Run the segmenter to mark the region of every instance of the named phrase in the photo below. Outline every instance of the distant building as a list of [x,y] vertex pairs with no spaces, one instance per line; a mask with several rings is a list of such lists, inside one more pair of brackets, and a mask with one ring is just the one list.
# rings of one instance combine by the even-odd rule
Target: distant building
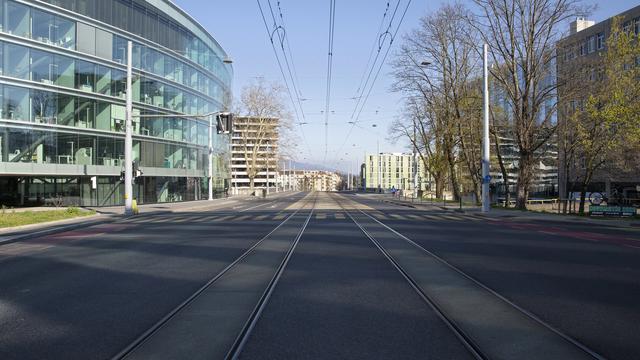
[[[565,126],[567,117],[584,104],[588,93],[570,91],[571,88],[583,88],[575,85],[575,81],[597,81],[597,70],[601,65],[604,58],[602,55],[607,51],[607,40],[610,35],[613,21],[613,17],[598,23],[580,18],[570,24],[570,35],[559,41],[557,46],[558,50],[557,71],[559,80],[558,97],[559,104],[558,109],[558,139],[566,138],[573,129],[569,126]],[[589,191],[603,191],[610,193],[612,185],[622,188],[626,197],[633,197],[637,190],[636,186],[640,185],[640,160],[637,154],[620,154],[621,162],[609,162],[599,171],[594,174]],[[566,150],[565,146],[559,146],[559,163],[558,170],[560,194],[564,197],[571,191],[578,191],[575,182],[584,167],[582,159],[578,156],[572,161],[567,161]],[[617,15],[624,30],[640,35],[640,5]],[[585,75],[584,68],[588,67],[594,70]]]
[[316,170],[294,170],[292,171],[280,171],[278,184],[279,183],[282,189],[289,189],[301,191],[336,191],[341,189],[342,183],[342,177],[335,172]]
[[416,170],[415,157],[411,154],[399,153],[382,153],[380,154],[366,154],[363,170],[365,188],[369,190],[375,190],[379,189],[386,190],[393,188],[403,190],[414,190],[415,176],[417,170],[420,175],[420,189],[424,190],[429,187],[425,177],[424,167],[422,162],[418,161]]
[[256,189],[268,189],[275,192],[278,176],[278,131],[279,119],[275,118],[247,117],[235,117],[233,126],[231,150],[231,191],[235,194],[248,193]]

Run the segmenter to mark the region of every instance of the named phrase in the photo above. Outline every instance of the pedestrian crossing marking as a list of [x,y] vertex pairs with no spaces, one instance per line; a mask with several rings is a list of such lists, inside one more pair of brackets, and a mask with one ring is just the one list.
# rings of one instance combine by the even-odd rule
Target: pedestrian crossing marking
[[395,214],[390,214],[391,217],[398,220],[407,220],[407,218],[401,215]]
[[252,217],[251,215],[245,215],[238,217],[232,220],[235,221],[243,221],[248,219]]
[[270,216],[271,215],[262,215],[258,216],[254,219],[260,221],[264,220]]
[[227,221],[235,216],[233,215],[227,215],[229,216],[224,216],[217,219],[214,221]]
[[384,220],[388,218],[383,214],[381,213],[375,213],[371,215],[375,216],[374,217],[380,220]]
[[336,219],[343,220],[347,218],[345,216],[344,213],[336,213],[335,216]]
[[283,214],[279,214],[275,216],[274,219],[275,220],[281,220],[285,218],[287,216]]
[[326,214],[322,213],[317,213],[316,215],[316,219],[319,220],[321,220],[326,219]]
[[456,221],[464,220],[461,218],[456,216],[448,215],[441,215],[441,218],[445,220]]
[[411,219],[416,220],[422,220],[422,218],[420,216],[412,214],[408,214],[410,215],[405,215]]

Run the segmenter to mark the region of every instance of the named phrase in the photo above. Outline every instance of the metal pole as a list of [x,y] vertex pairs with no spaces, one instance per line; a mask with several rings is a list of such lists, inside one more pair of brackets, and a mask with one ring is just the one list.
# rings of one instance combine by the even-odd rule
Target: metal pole
[[488,61],[488,45],[485,43],[483,47],[483,72],[484,76],[483,93],[483,101],[484,99],[483,110],[484,115],[483,124],[483,146],[482,169],[482,212],[485,213],[489,212],[490,208],[490,196],[489,192],[490,178],[490,153],[489,130],[489,84]]
[[380,191],[382,188],[382,182],[381,178],[382,174],[381,163],[381,157],[379,145],[379,138],[377,141],[378,163],[378,190]]
[[125,152],[125,162],[124,166],[125,168],[124,185],[125,191],[125,216],[133,215],[132,203],[133,197],[133,186],[132,182],[133,178],[132,169],[133,171],[132,142],[132,114],[133,110],[132,103],[132,41],[128,41],[127,46],[127,68],[126,91],[126,109],[125,132]]
[[209,118],[208,144],[208,200],[213,200],[213,119],[214,115],[210,115]]
[[269,195],[269,169],[270,151],[270,146],[271,145],[267,144],[267,150],[266,161],[267,161],[266,168],[266,195]]

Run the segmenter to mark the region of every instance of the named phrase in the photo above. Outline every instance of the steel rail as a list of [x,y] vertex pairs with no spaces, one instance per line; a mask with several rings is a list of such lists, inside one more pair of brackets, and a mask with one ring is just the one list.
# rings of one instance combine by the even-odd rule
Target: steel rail
[[[185,300],[173,309],[151,327],[148,329],[122,350],[110,359],[114,360],[124,359],[136,349],[143,344],[182,310],[194,301],[206,290],[230,270],[249,255],[263,242],[309,204],[313,200],[309,199],[298,209],[284,219],[273,229],[266,235],[261,238],[232,262],[219,272]],[[317,200],[317,194],[313,201]]]
[[[516,304],[503,296],[496,291],[442,258],[379,220],[358,208],[359,212],[385,228],[403,240],[414,246],[418,249],[454,271],[481,288],[485,290],[516,310],[540,325],[554,333],[570,344],[575,346],[591,357],[598,360],[605,360],[606,358],[579,341],[561,331],[552,325],[546,322],[534,314]],[[366,235],[366,230],[362,229]],[[391,258],[390,261],[395,262]],[[348,214],[350,218],[354,219]]]
[[285,257],[278,267],[276,273],[269,283],[266,289],[245,325],[227,354],[226,359],[235,360],[239,357],[254,328],[269,300],[273,292],[297,246],[313,215],[318,198],[318,194],[316,192],[313,206],[310,210],[308,215],[304,223],[286,254]]

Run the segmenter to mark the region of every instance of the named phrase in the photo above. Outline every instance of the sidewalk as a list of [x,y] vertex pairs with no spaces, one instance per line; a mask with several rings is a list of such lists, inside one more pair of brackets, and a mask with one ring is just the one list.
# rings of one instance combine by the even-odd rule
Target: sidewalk
[[[476,206],[462,205],[462,212],[479,216],[496,219],[503,218],[522,220],[541,220],[553,222],[568,222],[622,228],[630,228],[628,227],[640,228],[640,220],[613,218],[586,217],[581,217],[570,215],[564,215],[527,211],[509,210],[497,208],[493,208],[486,214],[481,212],[481,207]],[[435,202],[432,204],[429,200],[423,201],[411,201],[411,199],[395,198],[387,194],[368,194],[359,193],[356,195],[362,197],[397,205],[424,210],[429,210],[460,211],[460,206],[453,203],[444,204]]]
[[[124,206],[103,207],[86,207],[86,209],[97,211],[95,215],[83,217],[15,227],[0,229],[0,245],[10,243],[35,237],[73,230],[79,228],[118,221],[124,219]],[[262,198],[251,196],[239,195],[227,198],[221,198],[210,200],[189,201],[174,203],[161,203],[140,205],[138,217],[148,215],[170,212],[209,210],[229,205],[238,204],[244,201],[257,201],[261,200],[270,201],[286,196],[288,196],[298,193],[297,191],[286,191],[272,194],[266,198]],[[22,208],[15,211],[36,211],[51,210],[56,208]]]

